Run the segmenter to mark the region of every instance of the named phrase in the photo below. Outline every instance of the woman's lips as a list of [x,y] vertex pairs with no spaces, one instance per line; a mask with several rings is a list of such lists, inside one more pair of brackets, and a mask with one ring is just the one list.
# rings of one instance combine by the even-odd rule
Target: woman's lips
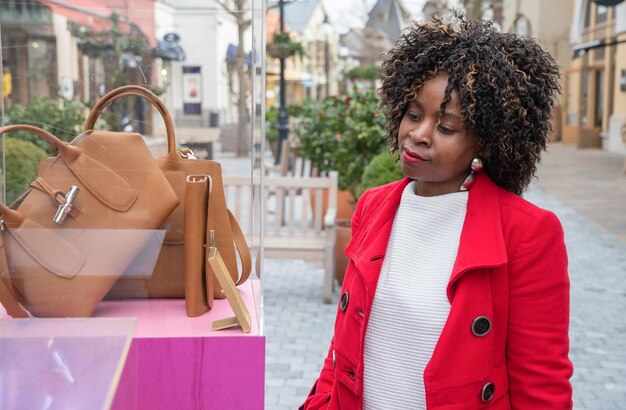
[[416,153],[413,152],[407,149],[403,149],[403,159],[406,163],[413,164],[419,164],[425,162],[426,160],[424,159]]

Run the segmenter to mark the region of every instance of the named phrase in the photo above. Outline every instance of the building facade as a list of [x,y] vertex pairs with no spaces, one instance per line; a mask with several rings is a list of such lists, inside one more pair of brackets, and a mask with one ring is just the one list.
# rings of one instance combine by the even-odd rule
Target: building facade
[[626,121],[626,2],[613,6],[601,6],[590,0],[576,0],[571,27],[570,40],[574,59],[565,73],[564,87],[563,142],[576,144],[580,147],[600,147],[612,151],[626,154],[620,131]]
[[[502,31],[532,37],[538,40],[543,49],[549,52],[556,61],[563,73],[567,70],[571,63],[570,29],[575,0],[553,0],[549,1],[533,0],[502,0],[502,19],[500,23]],[[551,140],[558,140],[562,138],[563,130],[562,98],[558,98],[553,114]]]

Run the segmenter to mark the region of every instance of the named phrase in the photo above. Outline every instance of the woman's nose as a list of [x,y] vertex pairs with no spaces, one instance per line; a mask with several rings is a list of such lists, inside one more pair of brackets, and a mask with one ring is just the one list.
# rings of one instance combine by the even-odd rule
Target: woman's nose
[[417,125],[413,129],[409,131],[409,136],[413,143],[417,144],[421,144],[430,145],[433,128],[427,121],[425,121]]

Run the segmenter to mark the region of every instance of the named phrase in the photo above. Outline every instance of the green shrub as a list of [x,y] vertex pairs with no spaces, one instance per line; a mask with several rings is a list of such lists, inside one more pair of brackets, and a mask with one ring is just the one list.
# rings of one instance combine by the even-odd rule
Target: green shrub
[[378,111],[379,99],[374,90],[359,91],[355,89],[349,93],[335,97],[329,97],[322,101],[309,101],[303,107],[302,120],[296,131],[301,143],[301,155],[309,160],[322,172],[337,169],[339,177],[338,183],[341,190],[349,190],[354,196],[362,177],[364,169],[374,156],[386,149],[386,137],[384,128],[386,120],[383,114]]
[[377,65],[374,64],[370,65],[365,65],[357,66],[351,69],[346,73],[346,77],[352,80],[362,80],[375,81],[378,77],[380,68]]
[[[84,106],[79,100],[59,100],[46,97],[36,97],[27,105],[14,104],[8,107],[7,111],[7,115],[9,119],[8,124],[26,124],[36,126],[45,130],[51,133],[64,141],[68,142],[75,138],[79,133],[84,122],[85,118],[82,113]],[[18,138],[23,141],[28,141],[45,150],[50,154],[53,154],[53,150],[47,142],[40,137],[32,133],[24,131],[11,132],[9,136]]]
[[5,140],[6,180],[6,203],[9,204],[13,201],[27,189],[29,185],[37,176],[39,162],[49,156],[46,152],[32,143],[14,138],[6,137]]
[[401,170],[400,165],[397,161],[398,157],[397,153],[392,156],[387,152],[382,152],[372,159],[372,160],[365,168],[361,182],[356,192],[357,196],[357,199],[362,195],[364,191],[370,188],[380,186],[403,178],[404,176]]

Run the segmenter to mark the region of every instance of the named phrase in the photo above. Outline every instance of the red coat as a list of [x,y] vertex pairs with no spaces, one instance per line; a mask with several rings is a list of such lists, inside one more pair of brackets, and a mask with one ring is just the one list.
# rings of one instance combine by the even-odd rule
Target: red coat
[[[424,374],[427,409],[568,409],[572,407],[572,389],[569,380],[574,370],[568,357],[569,297],[569,281],[567,271],[567,257],[561,225],[556,216],[495,185],[486,175],[480,173],[469,193],[467,211],[461,235],[458,253],[447,288],[447,297],[451,304],[449,316]],[[352,240],[345,250],[350,260],[343,283],[333,339],[321,373],[302,409],[362,409],[364,340],[370,312],[393,221],[404,188],[411,180],[403,180],[367,191],[358,202],[352,221]]]

